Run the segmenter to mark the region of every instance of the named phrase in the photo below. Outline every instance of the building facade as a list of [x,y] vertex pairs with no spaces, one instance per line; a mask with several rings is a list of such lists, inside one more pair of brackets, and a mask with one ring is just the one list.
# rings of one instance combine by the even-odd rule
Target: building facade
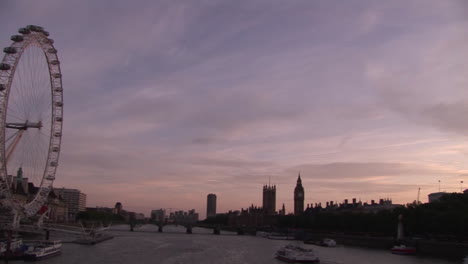
[[323,208],[321,203],[317,203],[308,205],[304,212],[309,215],[320,211],[342,212],[359,213],[376,213],[382,211],[392,210],[404,206],[397,204],[393,204],[392,200],[388,198],[379,199],[379,201],[371,200],[371,203],[358,201],[356,198],[352,198],[352,200],[345,199],[342,203],[331,201],[326,202],[326,204]]
[[180,224],[184,225],[185,224],[194,224],[199,220],[199,216],[197,212],[196,214],[195,208],[186,212],[182,211],[182,210],[171,213],[169,215],[168,221],[169,223]]
[[[7,178],[7,182],[11,184],[12,198],[18,202],[25,204],[33,201],[40,190],[40,188],[35,186],[33,182],[29,182],[29,180],[23,176],[23,169],[20,167],[17,171],[16,176],[8,175]],[[47,214],[47,222],[52,222],[59,223],[67,221],[68,210],[67,206],[61,196],[53,190],[51,190],[48,195],[47,201],[44,205],[38,212],[38,214]]]
[[233,212],[229,214],[228,219],[228,225],[232,227],[270,227],[278,225],[278,217],[275,215],[267,215],[262,207],[259,207],[252,205],[246,209],[241,208],[241,211]]
[[112,210],[112,213],[117,215],[121,215],[123,210],[123,207],[121,202],[117,202]]
[[49,192],[48,199],[48,221],[51,222],[59,223],[66,222],[68,213],[68,209],[66,204],[63,198],[53,190]]
[[216,215],[216,210],[217,198],[215,194],[208,194],[207,199],[207,218],[211,217],[215,217]]
[[75,189],[59,188],[57,188],[53,190],[62,197],[68,209],[68,217],[67,217],[69,221],[73,221],[76,219],[76,215],[80,212],[82,212],[86,211],[86,194],[85,194],[79,190]]
[[276,210],[276,186],[264,185],[263,188],[263,209],[266,214],[271,215],[275,214]]
[[304,211],[304,195],[305,195],[303,186],[302,185],[302,181],[299,173],[296,185],[294,192],[294,215],[301,215]]
[[152,210],[151,213],[151,220],[156,222],[160,222],[161,223],[166,221],[166,211],[162,208],[158,210]]

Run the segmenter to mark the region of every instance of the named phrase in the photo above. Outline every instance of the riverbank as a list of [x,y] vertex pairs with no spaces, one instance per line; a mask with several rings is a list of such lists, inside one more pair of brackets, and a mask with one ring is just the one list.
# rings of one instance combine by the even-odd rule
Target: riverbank
[[[448,242],[432,240],[418,239],[407,240],[408,245],[415,246],[419,255],[429,256],[449,259],[462,259],[468,255],[468,244],[452,242]],[[389,249],[395,245],[395,239],[391,237],[379,237],[363,236],[339,234],[327,233],[307,233],[305,237],[311,240],[320,240],[324,238],[333,238],[338,244],[359,247],[379,249]]]

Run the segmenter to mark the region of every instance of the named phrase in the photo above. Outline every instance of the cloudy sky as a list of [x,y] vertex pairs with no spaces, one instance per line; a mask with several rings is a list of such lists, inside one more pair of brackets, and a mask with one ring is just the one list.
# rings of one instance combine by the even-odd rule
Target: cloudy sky
[[261,204],[261,186],[269,181],[277,186],[277,205],[285,204],[287,211],[293,211],[293,191],[298,172],[302,175],[307,204],[355,198],[365,201],[389,197],[396,203],[411,202],[417,198],[417,189],[421,187],[421,200],[426,202],[428,193],[438,191],[438,179],[444,191],[460,191],[460,180],[468,180],[468,6],[465,1],[311,1],[307,0],[223,1],[121,1],[1,0],[0,5],[0,44],[4,47],[11,45],[9,38],[20,27],[30,24],[40,25],[50,32],[58,50],[64,79],[65,116],[62,155],[55,186],[81,189],[88,195],[88,206],[112,206],[119,200],[126,209],[148,214],[151,209],[166,208],[195,209],[205,216],[207,193],[218,194],[218,212]]

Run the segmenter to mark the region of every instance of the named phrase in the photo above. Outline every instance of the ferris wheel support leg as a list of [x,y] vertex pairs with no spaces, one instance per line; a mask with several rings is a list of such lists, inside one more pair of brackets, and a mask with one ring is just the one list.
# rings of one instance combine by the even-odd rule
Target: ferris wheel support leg
[[12,155],[15,149],[23,135],[25,130],[20,130],[16,136],[13,141],[8,147],[6,150],[6,161],[8,164],[8,162]]
[[50,209],[49,209],[39,217],[37,224],[38,227],[41,228],[43,226],[44,218],[49,218],[46,215],[48,214]]

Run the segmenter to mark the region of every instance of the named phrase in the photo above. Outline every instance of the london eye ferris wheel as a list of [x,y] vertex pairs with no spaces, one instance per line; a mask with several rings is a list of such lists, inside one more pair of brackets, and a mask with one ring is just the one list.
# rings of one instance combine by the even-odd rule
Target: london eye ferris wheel
[[[0,64],[0,201],[5,205],[13,209],[20,218],[27,218],[36,214],[46,202],[55,180],[61,146],[63,113],[63,99],[62,76],[59,61],[53,39],[49,38],[49,33],[39,26],[30,25],[17,31],[21,34],[11,36],[12,44],[8,47],[3,48],[4,56]],[[24,185],[25,182],[33,183],[38,188],[34,196],[24,201],[15,198],[13,186]]]

